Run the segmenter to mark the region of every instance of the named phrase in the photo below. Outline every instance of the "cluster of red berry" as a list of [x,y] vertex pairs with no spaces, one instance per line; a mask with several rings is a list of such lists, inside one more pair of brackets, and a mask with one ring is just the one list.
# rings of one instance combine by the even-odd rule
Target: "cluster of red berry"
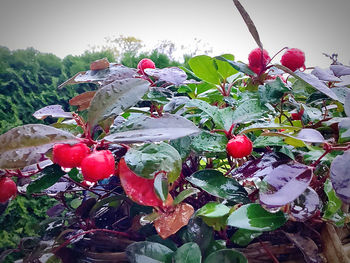
[[[248,58],[249,64],[249,68],[255,73],[259,75],[265,72],[267,64],[272,60],[266,50],[261,50],[260,48],[256,48],[250,52]],[[282,56],[280,61],[282,65],[288,68],[292,71],[294,71],[300,68],[304,67],[305,60],[305,56],[304,52],[299,49],[295,48],[291,48],[286,50]]]
[[68,144],[58,144],[54,145],[53,150],[53,162],[59,165],[64,168],[71,168],[80,167],[85,181],[94,182],[107,178],[114,174],[115,170],[115,160],[113,155],[111,151],[107,150],[93,151],[92,153],[85,143],[79,143],[72,146]]

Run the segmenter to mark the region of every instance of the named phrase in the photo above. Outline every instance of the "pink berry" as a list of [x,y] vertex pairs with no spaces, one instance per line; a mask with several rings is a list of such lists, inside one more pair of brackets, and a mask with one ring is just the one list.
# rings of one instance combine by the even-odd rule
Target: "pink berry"
[[144,74],[144,70],[147,68],[151,68],[153,69],[155,68],[155,64],[151,59],[146,58],[142,59],[139,63],[138,62],[137,69],[140,71],[138,72]]
[[271,59],[269,56],[267,51],[263,49],[263,53],[262,53],[260,48],[255,48],[257,49],[252,50],[249,55],[248,58],[249,64],[249,68],[257,74],[258,74],[262,71],[264,71],[266,66],[269,62]]
[[281,62],[282,65],[288,68],[292,71],[294,71],[302,67],[304,67],[305,60],[305,56],[304,52],[299,49],[295,48],[290,48],[292,49],[288,49],[283,55],[280,62]]

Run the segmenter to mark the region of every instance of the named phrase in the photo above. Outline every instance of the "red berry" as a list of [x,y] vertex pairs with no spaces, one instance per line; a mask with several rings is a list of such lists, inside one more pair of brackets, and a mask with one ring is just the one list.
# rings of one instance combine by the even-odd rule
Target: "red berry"
[[96,151],[87,156],[82,160],[81,165],[82,172],[84,179],[90,182],[95,182],[109,177],[114,174],[115,170],[115,159],[111,151],[107,150],[102,150],[100,151]]
[[252,151],[253,147],[253,145],[249,138],[244,135],[239,135],[229,140],[229,141],[226,147],[228,154],[234,158],[241,158],[250,155]]
[[154,179],[149,179],[141,177],[137,175],[131,170],[130,170],[125,161],[123,157],[118,164],[119,175],[122,186],[125,192],[129,197],[131,199],[135,202],[142,205],[149,206],[163,206],[161,199],[159,199],[155,192],[154,185]]
[[303,107],[299,112],[295,113],[293,113],[291,114],[291,118],[294,120],[301,120],[304,112],[304,111]]
[[249,64],[249,68],[253,71],[258,74],[262,71],[260,70],[263,69],[264,70],[266,66],[269,62],[271,60],[266,50],[263,50],[263,53],[261,53],[261,49],[259,48],[255,48],[257,49],[252,50],[249,55],[248,58]]
[[140,71],[138,72],[144,74],[144,69],[149,68],[155,69],[153,68],[155,68],[155,64],[151,59],[146,58],[142,59],[139,63],[138,62],[137,69]]
[[3,203],[8,201],[11,197],[16,195],[17,191],[17,187],[15,182],[9,178],[8,177],[4,177],[0,179],[0,203]]
[[55,144],[53,148],[53,162],[58,164],[59,165],[64,168],[70,168],[79,167],[83,159],[90,153],[90,150],[85,143],[79,143],[72,146],[68,144]]
[[299,49],[295,48],[290,48],[292,49],[288,49],[283,55],[280,62],[281,62],[282,65],[288,68],[292,71],[294,71],[302,67],[304,67],[305,60],[305,56],[304,52]]

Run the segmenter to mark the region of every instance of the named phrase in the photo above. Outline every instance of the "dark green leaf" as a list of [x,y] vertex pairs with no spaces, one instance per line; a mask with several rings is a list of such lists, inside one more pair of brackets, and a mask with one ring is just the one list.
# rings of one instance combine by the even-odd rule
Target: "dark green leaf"
[[241,104],[236,108],[232,117],[232,123],[250,122],[260,118],[265,112],[264,107],[260,106],[259,101],[255,99],[250,99],[252,100],[246,101]]
[[209,202],[200,208],[196,213],[197,216],[201,216],[210,218],[214,218],[221,217],[226,215],[230,212],[230,208],[225,205],[219,203],[213,202]]
[[230,240],[236,244],[240,246],[246,246],[257,237],[261,235],[262,233],[263,232],[250,230],[244,229],[238,229],[231,238]]
[[83,178],[81,174],[80,174],[78,169],[76,168],[72,168],[68,173],[69,177],[75,181],[78,182],[82,182],[83,180]]
[[232,178],[225,177],[222,173],[216,170],[201,170],[196,172],[190,176],[186,178],[189,182],[198,187],[202,189],[212,195],[225,199],[239,203],[246,203],[250,202],[246,191],[237,181]]
[[117,80],[105,86],[97,91],[90,104],[88,111],[88,121],[92,129],[99,121],[100,121],[105,119],[109,117],[118,115],[136,104],[143,96],[148,90],[149,86],[149,82],[145,80],[141,79],[126,79],[122,80]]
[[201,133],[193,137],[191,145],[191,147],[194,151],[198,153],[209,152],[215,153],[222,152],[226,152],[226,145],[228,141],[226,137],[226,136],[218,134],[210,133],[206,131],[202,131]]
[[290,147],[292,146],[288,146],[284,145],[277,151],[282,153],[284,154],[290,158],[290,159],[295,160],[295,159],[294,155],[292,151],[289,147]]
[[79,139],[70,133],[50,126],[39,124],[27,124],[29,125],[20,126],[12,129],[4,134],[0,135],[0,169],[19,169],[34,164],[39,163],[42,159],[45,153],[56,143],[64,143],[71,144],[78,143]]
[[156,175],[154,182],[154,188],[157,195],[163,202],[167,199],[168,195],[168,182],[167,178],[164,173],[158,173],[160,174]]
[[253,143],[255,149],[256,148],[262,148],[268,146],[281,146],[285,145],[284,140],[280,137],[275,137],[259,136],[259,137],[255,139]]
[[178,248],[173,257],[173,262],[176,263],[201,263],[202,256],[201,253],[199,246],[195,243],[193,242],[189,242],[191,243],[187,243]]
[[225,263],[248,263],[248,262],[245,256],[239,252],[235,250],[231,249],[221,249],[223,250],[219,250],[212,253],[205,259],[204,263],[216,263],[220,262]]
[[192,137],[190,136],[187,136],[183,137],[173,140],[170,141],[170,145],[174,147],[179,153],[183,161],[186,160],[189,155],[191,151],[191,147]]
[[175,197],[173,203],[175,205],[180,203],[188,197],[192,195],[196,194],[201,191],[200,190],[196,188],[191,188],[193,187],[189,188],[188,188],[184,190]]
[[170,249],[162,244],[145,241],[140,242],[136,242],[130,245],[126,248],[126,252],[128,259],[130,263],[171,263],[171,258],[174,252]]
[[328,200],[328,201],[326,204],[325,210],[324,213],[324,218],[329,219],[341,208],[342,204],[341,200],[337,197],[332,185],[331,181],[328,178],[327,180],[324,184],[324,192],[326,193]]
[[235,211],[229,216],[227,221],[227,225],[233,226],[239,228],[256,231],[271,231],[276,229],[280,227],[286,223],[287,219],[285,215],[280,211],[276,213],[271,213],[267,211],[259,204],[248,204],[242,206]]
[[221,78],[215,66],[213,58],[210,57],[205,55],[202,55],[191,58],[188,62],[192,70],[196,76],[205,81],[214,84],[220,84],[220,80]]
[[190,121],[180,116],[168,114],[164,114],[161,118],[154,118],[142,115],[139,115],[131,120],[126,121],[121,129],[117,130],[113,129],[108,136],[104,138],[105,140],[116,143],[125,143],[148,142],[154,142],[167,140],[171,140],[194,134],[198,133],[200,130]]
[[267,103],[275,104],[279,102],[286,92],[290,91],[289,89],[282,80],[278,77],[277,76],[276,80],[271,81],[259,86],[258,90],[261,104],[264,105]]
[[245,64],[241,62],[238,62],[224,58],[225,57],[217,56],[219,57],[215,57],[215,59],[224,61],[228,62],[231,66],[232,67],[238,71],[244,73],[248,75],[255,75],[255,73]]
[[166,143],[161,143],[159,144],[145,144],[137,149],[130,148],[125,156],[125,161],[130,169],[139,176],[150,179],[153,179],[157,173],[162,172],[166,172],[168,179],[170,183],[174,182],[180,174],[182,167],[182,162],[181,157],[177,151],[173,147]]
[[41,171],[42,176],[37,179],[29,184],[27,188],[27,193],[31,194],[32,193],[37,193],[43,190],[48,188],[53,185],[65,174],[59,165],[54,164],[43,169],[42,173]]

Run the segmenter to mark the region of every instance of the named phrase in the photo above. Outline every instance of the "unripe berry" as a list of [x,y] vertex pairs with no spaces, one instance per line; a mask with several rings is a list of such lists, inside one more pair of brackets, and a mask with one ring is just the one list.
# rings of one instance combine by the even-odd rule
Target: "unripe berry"
[[9,178],[8,177],[4,177],[0,179],[0,203],[2,203],[6,202],[12,197],[16,195],[17,191],[17,187],[15,182]]
[[242,158],[251,154],[253,147],[253,145],[249,138],[244,135],[237,135],[237,136],[231,139],[227,144],[226,148],[227,152],[231,157],[236,158]]
[[294,71],[302,67],[304,67],[305,60],[305,56],[304,52],[299,49],[295,48],[290,48],[292,49],[288,49],[283,55],[280,62],[281,62],[282,65],[288,68],[292,71]]
[[84,179],[90,182],[95,182],[109,177],[114,174],[115,170],[115,159],[111,151],[107,150],[102,150],[100,151],[95,151],[89,155],[84,158],[81,163],[81,168]]
[[144,70],[147,68],[151,68],[153,69],[155,68],[155,64],[151,59],[145,58],[141,60],[140,61],[137,66],[137,69],[140,71],[138,72],[144,74]]
[[265,50],[263,50],[263,53],[262,53],[260,48],[256,48],[250,52],[249,57],[248,55],[249,67],[250,69],[257,74],[258,74],[262,71],[264,71],[266,66],[269,62],[271,59],[268,54],[269,53]]
[[72,145],[72,146],[68,144],[55,144],[53,148],[53,162],[58,164],[59,165],[64,168],[70,168],[79,167],[83,159],[90,153],[90,150],[85,143],[79,143],[78,144]]

